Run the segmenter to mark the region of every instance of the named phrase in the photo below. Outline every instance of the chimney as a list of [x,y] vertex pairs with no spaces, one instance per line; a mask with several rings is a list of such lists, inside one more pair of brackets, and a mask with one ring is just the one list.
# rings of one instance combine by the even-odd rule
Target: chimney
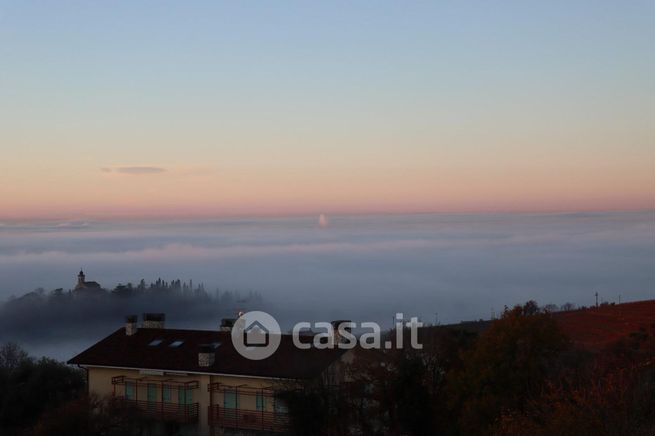
[[203,367],[210,367],[214,365],[215,361],[215,352],[214,347],[210,344],[204,344],[199,346],[198,359],[198,366]]
[[165,328],[165,313],[143,313],[143,328],[156,328],[161,329]]
[[[339,326],[344,323],[349,323],[352,321],[348,320],[336,320],[331,322],[334,332],[334,343],[336,344],[345,342],[345,340],[341,335],[339,331]],[[344,327],[344,330],[350,333],[352,331],[351,327]]]
[[231,331],[234,326],[236,319],[232,318],[224,318],[221,320],[221,324],[219,330],[225,332],[231,332]]
[[137,320],[138,322],[138,316],[136,315],[128,315],[126,317],[125,332],[127,336],[131,336],[137,333],[138,329]]

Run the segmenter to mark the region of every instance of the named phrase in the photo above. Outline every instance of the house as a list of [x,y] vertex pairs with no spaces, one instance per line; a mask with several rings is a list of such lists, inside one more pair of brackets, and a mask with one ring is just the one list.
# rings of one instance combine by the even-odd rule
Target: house
[[67,363],[86,368],[89,392],[103,397],[110,395],[137,407],[142,413],[161,422],[174,421],[178,423],[180,433],[187,435],[249,434],[266,434],[283,433],[289,424],[286,406],[276,395],[276,391],[291,386],[297,381],[326,377],[335,383],[342,379],[348,352],[340,349],[299,349],[294,346],[291,335],[282,335],[279,349],[271,356],[262,360],[250,360],[240,355],[232,344],[230,326],[234,324],[230,319],[215,331],[166,329],[164,314],[144,314],[143,323],[138,327],[136,316],[128,316],[124,326],[73,358]]

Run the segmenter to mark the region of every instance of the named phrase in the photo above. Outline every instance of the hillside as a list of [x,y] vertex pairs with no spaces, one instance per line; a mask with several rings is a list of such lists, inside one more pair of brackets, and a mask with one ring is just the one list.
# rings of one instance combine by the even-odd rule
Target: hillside
[[572,340],[576,345],[593,350],[597,350],[644,327],[650,327],[655,321],[655,300],[642,301],[619,304],[615,304],[566,312],[555,313],[555,317],[561,328]]

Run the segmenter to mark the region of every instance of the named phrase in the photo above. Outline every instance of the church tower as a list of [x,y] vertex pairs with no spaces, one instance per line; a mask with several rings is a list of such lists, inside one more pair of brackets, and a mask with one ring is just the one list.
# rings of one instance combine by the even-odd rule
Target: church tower
[[80,270],[78,277],[77,288],[83,288],[85,284],[85,275],[83,271],[84,270]]

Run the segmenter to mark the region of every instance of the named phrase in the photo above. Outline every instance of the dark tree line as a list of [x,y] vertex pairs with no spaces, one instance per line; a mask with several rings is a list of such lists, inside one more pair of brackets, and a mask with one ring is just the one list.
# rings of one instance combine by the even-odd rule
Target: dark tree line
[[184,322],[193,319],[196,326],[211,322],[217,325],[222,317],[232,317],[237,311],[252,306],[260,307],[263,303],[263,298],[257,292],[217,291],[209,295],[200,284],[191,289],[192,282],[185,284],[178,280],[169,282],[158,280],[151,285],[140,284],[134,287],[119,285],[115,291],[95,290],[89,293],[78,293],[58,289],[48,292],[42,289],[31,292],[0,304],[0,342],[12,340],[31,345],[51,344],[55,342],[65,344],[72,341],[79,341],[90,344],[121,326],[125,315],[131,313],[162,312],[167,314],[167,318],[173,322]]
[[[135,409],[113,398],[100,398],[88,396],[84,371],[48,358],[34,359],[14,343],[7,343],[0,347],[0,435],[7,436],[134,436],[147,434],[154,424],[146,419]],[[173,423],[168,423],[164,430],[171,430],[165,434],[177,434],[177,429]]]
[[50,410],[77,398],[85,392],[85,377],[83,371],[71,367],[51,359],[43,358],[36,360],[30,357],[16,345],[11,342],[0,347],[0,435],[14,435],[25,434],[36,422],[41,415]]
[[491,322],[481,333],[472,329],[441,326],[426,328],[419,332],[423,350],[359,351],[349,370],[349,382],[337,388],[321,381],[305,382],[301,389],[290,389],[284,393],[290,408],[292,434],[337,435],[508,435],[512,436],[583,435],[655,435],[655,328],[643,329],[610,348],[594,353],[574,348],[559,328],[549,311],[539,309],[533,301],[524,305],[506,309],[500,318]]

